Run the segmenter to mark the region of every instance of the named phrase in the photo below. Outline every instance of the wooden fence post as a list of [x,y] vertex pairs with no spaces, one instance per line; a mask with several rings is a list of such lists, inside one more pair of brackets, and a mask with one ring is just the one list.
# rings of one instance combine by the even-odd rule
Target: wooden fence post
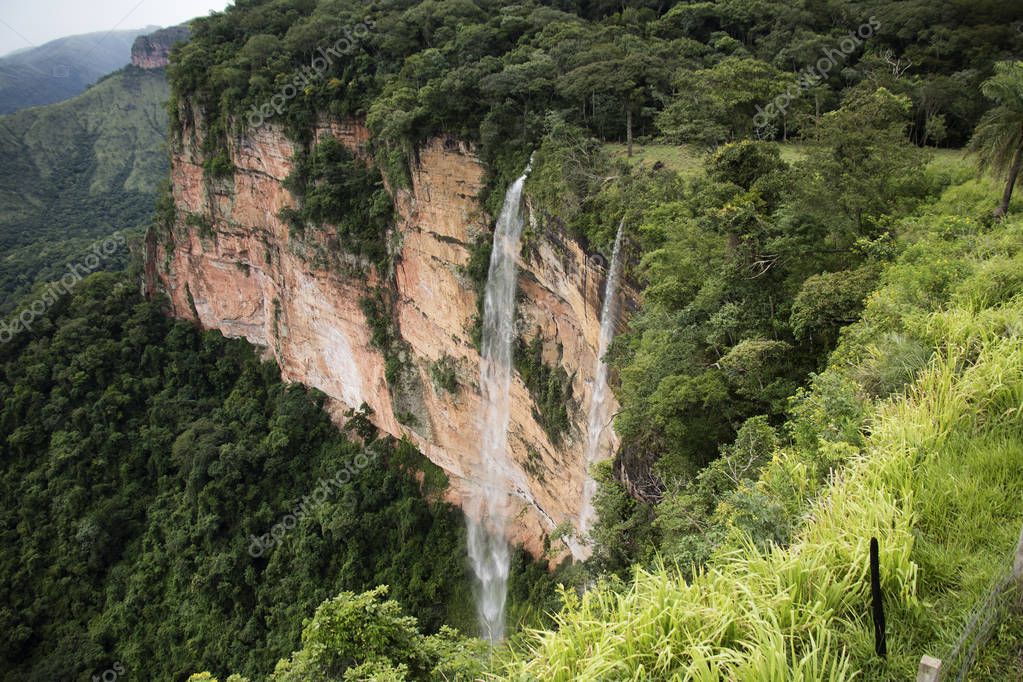
[[875,635],[875,651],[878,656],[886,658],[887,653],[885,620],[883,604],[883,597],[880,579],[879,556],[879,548],[877,539],[872,537],[870,541],[870,571],[872,602],[872,611]]
[[937,682],[940,677],[942,665],[942,661],[927,655],[923,655],[921,659],[918,670],[917,682]]

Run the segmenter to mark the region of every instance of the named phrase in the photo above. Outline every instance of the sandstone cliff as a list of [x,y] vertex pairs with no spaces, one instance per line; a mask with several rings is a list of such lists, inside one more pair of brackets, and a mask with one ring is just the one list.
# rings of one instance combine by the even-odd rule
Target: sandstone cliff
[[177,26],[159,30],[151,34],[138,37],[132,45],[131,54],[131,62],[134,66],[145,69],[154,69],[166,67],[169,63],[169,55],[174,45],[188,40],[190,33],[187,26]]
[[[368,404],[378,427],[389,433],[409,438],[449,476],[448,499],[458,504],[478,476],[479,356],[469,332],[478,307],[473,285],[461,272],[476,237],[489,238],[491,223],[476,200],[484,181],[484,169],[471,146],[449,139],[433,139],[420,150],[409,188],[391,192],[398,218],[391,244],[397,255],[394,273],[381,273],[349,258],[301,244],[277,215],[296,200],[281,184],[291,170],[294,146],[277,126],[268,124],[229,141],[229,155],[236,169],[231,179],[206,181],[202,166],[203,121],[200,112],[183,111],[178,141],[172,143],[172,183],[176,216],[173,228],[151,231],[147,243],[147,287],[167,293],[173,314],[262,346],[280,365],[284,378],[318,388],[329,397],[333,416],[340,421],[347,410]],[[527,337],[542,335],[546,361],[563,366],[573,381],[573,403],[567,407],[572,425],[556,446],[538,423],[531,394],[518,376],[513,383],[509,442],[517,468],[512,484],[515,515],[510,538],[539,556],[546,536],[561,522],[577,523],[584,476],[586,417],[593,377],[606,260],[590,256],[574,241],[541,231],[520,264],[520,322],[513,331]],[[394,322],[404,342],[407,370],[401,391],[388,384],[384,356],[371,342],[371,328],[359,302],[380,284],[392,288]],[[333,136],[363,159],[370,133],[357,121],[320,121],[314,137]],[[441,361],[456,371],[458,390],[439,385],[432,370]],[[574,555],[585,556],[588,549],[571,542]]]

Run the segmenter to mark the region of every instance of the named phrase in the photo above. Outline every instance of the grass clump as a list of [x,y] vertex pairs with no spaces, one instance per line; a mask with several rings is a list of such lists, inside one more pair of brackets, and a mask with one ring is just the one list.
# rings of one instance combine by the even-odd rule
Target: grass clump
[[459,383],[457,369],[457,361],[452,356],[445,354],[444,356],[431,363],[430,368],[431,376],[438,387],[450,394],[454,394],[458,392],[459,388]]

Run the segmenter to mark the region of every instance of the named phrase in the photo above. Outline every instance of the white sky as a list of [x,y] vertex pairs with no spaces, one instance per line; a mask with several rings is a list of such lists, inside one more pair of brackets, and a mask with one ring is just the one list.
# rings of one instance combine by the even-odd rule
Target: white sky
[[37,46],[59,37],[120,29],[124,30],[144,27],[149,25],[170,26],[198,16],[205,16],[212,10],[223,10],[227,5],[229,0],[0,0],[0,56],[24,47]]

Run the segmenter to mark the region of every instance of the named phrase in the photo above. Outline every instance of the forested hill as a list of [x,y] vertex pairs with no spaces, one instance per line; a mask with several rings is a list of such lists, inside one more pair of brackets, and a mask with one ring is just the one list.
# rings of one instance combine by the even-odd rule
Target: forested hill
[[101,77],[121,68],[131,62],[131,46],[136,37],[152,31],[155,26],[142,29],[103,32],[66,37],[24,49],[0,59],[0,115],[26,108],[60,102],[79,94]]
[[[9,314],[17,299],[40,282],[55,279],[65,272],[66,263],[87,253],[93,240],[118,230],[127,231],[145,226],[151,216],[159,185],[166,180],[168,164],[165,146],[167,119],[165,104],[168,93],[165,70],[144,70],[129,66],[111,74],[74,99],[0,117],[0,216],[0,313]],[[124,265],[126,251],[105,264],[106,268]]]

